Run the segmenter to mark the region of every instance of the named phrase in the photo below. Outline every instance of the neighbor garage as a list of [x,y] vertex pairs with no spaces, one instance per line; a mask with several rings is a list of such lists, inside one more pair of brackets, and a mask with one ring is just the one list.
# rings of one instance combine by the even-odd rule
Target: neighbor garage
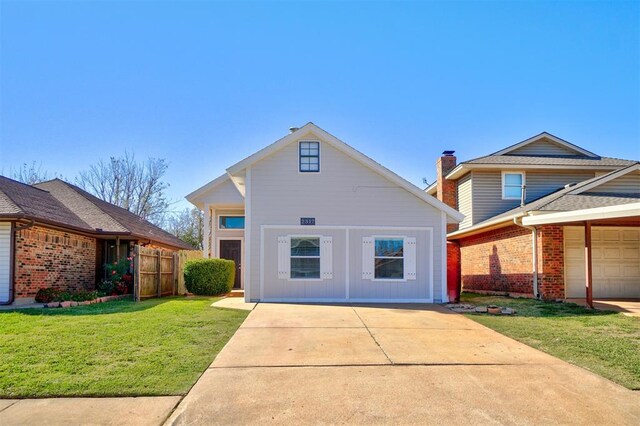
[[11,271],[11,222],[0,222],[0,303],[7,303],[10,301]]

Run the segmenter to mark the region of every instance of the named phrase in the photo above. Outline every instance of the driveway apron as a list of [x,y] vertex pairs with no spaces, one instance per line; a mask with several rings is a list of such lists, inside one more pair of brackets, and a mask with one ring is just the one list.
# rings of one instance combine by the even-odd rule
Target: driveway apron
[[294,304],[259,304],[170,417],[166,424],[259,424],[263,423],[398,424],[434,424],[470,422],[492,424],[640,424],[640,395],[596,375],[506,337],[460,315],[434,305],[363,306]]

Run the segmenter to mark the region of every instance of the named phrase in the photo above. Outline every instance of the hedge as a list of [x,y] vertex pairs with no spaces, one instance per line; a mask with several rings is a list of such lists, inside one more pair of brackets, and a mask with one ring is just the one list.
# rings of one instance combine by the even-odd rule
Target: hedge
[[232,290],[235,278],[235,264],[233,260],[217,259],[194,259],[186,262],[184,269],[185,286],[190,293],[201,295],[210,295],[212,296],[226,294]]

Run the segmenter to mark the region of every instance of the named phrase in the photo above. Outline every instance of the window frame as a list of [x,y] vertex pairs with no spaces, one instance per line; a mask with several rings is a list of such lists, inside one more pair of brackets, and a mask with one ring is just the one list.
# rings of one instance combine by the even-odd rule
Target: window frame
[[[522,186],[526,186],[526,173],[523,171],[502,171],[501,177],[502,176],[501,194],[503,200],[522,200]],[[522,183],[520,189],[520,196],[516,197],[510,197],[506,196],[505,191],[506,187],[505,182],[506,184],[506,175],[521,175],[522,179]],[[510,188],[515,186],[509,185]]]
[[[321,173],[321,142],[318,140],[299,140],[298,143],[298,166],[297,164],[298,173],[302,174],[317,173]],[[301,143],[318,143],[318,152],[317,156],[318,162],[318,170],[302,170],[302,165],[301,161],[303,157],[301,151]],[[313,158],[317,157],[315,155],[311,156],[312,155],[305,155],[304,157]]]
[[[322,235],[311,235],[305,234],[303,235],[297,234],[293,235],[288,235],[289,241],[289,274],[288,281],[323,281],[322,274],[322,262],[321,258],[322,256],[321,247]],[[318,278],[296,278],[292,277],[291,264],[291,258],[307,258],[318,259],[318,268],[319,273]],[[296,239],[305,238],[318,238],[318,256],[291,256],[291,240]]]
[[[244,231],[246,227],[246,215],[244,214],[221,214],[217,215],[217,230],[224,231]],[[221,221],[223,217],[241,217],[245,218],[245,223],[243,227],[241,228],[223,228],[221,225]]]
[[[372,235],[374,247],[373,248],[373,277],[370,281],[379,282],[407,282],[407,279],[403,276],[405,276],[405,257],[404,249],[405,243],[407,236],[389,235]],[[376,259],[402,259],[402,278],[376,278],[376,264],[375,266]],[[377,240],[402,240],[403,250],[402,257],[380,256],[376,256],[375,245]]]

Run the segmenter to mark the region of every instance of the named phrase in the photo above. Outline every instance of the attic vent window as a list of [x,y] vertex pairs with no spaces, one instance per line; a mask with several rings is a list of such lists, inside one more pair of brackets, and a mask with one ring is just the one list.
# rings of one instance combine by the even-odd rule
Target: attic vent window
[[320,143],[317,141],[299,141],[299,171],[303,173],[316,172],[320,172]]

